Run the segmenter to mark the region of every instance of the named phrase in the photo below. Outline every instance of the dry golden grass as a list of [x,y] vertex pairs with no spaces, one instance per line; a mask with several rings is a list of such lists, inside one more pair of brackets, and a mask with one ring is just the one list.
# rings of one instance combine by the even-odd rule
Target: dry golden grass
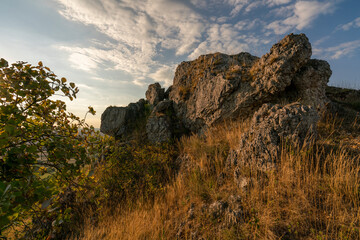
[[[359,123],[354,122],[353,126],[339,127],[339,120],[324,117],[319,125],[320,137],[318,144],[312,144],[310,148],[299,149],[284,146],[277,169],[264,174],[253,168],[247,169],[248,173],[252,180],[246,191],[236,188],[232,174],[234,169],[226,169],[225,164],[228,150],[235,147],[242,132],[248,128],[248,123],[226,123],[211,129],[202,136],[192,136],[181,139],[179,143],[180,150],[187,160],[177,177],[168,185],[165,194],[157,197],[153,203],[137,203],[131,210],[126,206],[119,206],[115,209],[106,209],[97,225],[89,224],[85,226],[83,239],[175,239],[180,225],[184,225],[183,239],[190,239],[193,232],[197,232],[196,238],[213,239],[360,239],[360,157],[345,144],[337,139],[343,131],[352,131],[352,135],[346,135],[347,142],[358,139]],[[231,195],[240,195],[243,210],[242,221],[234,225],[226,225],[222,216],[214,220],[200,210],[200,206],[221,199],[225,200]],[[190,205],[195,205],[196,216],[191,220],[186,220]],[[219,173],[226,173],[225,183],[221,185],[215,184]],[[351,145],[359,151],[360,145]]]

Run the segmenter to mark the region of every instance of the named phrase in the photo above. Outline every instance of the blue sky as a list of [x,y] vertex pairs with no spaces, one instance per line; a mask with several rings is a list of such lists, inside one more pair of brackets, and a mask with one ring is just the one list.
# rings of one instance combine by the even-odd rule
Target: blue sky
[[215,52],[234,54],[245,51],[260,56],[268,52],[271,46],[289,33],[305,33],[313,46],[313,58],[323,59],[329,62],[333,71],[329,85],[360,88],[360,0],[173,0],[1,0],[0,15],[0,56],[10,62],[25,61],[34,64],[41,61],[58,75],[76,83],[80,89],[79,97],[72,102],[67,101],[68,110],[82,117],[90,104],[97,111],[97,115],[87,120],[96,127],[99,127],[101,114],[108,105],[124,106],[144,97],[148,83],[159,82],[164,86],[171,85],[175,69],[180,62],[195,59],[200,55]]

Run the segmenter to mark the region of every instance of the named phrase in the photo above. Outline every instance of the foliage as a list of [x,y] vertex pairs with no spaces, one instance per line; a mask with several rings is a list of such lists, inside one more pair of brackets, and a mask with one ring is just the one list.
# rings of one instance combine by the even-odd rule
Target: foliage
[[163,191],[165,186],[174,175],[177,168],[174,159],[176,155],[176,149],[170,144],[164,144],[155,146],[133,142],[120,146],[114,142],[107,144],[106,162],[97,168],[97,176],[98,180],[97,185],[94,189],[98,191],[99,200],[105,200],[112,204],[145,200],[151,200],[157,194]]
[[[98,138],[94,133],[94,128],[87,125],[84,120],[66,111],[66,103],[53,97],[63,97],[73,100],[79,90],[72,81],[68,84],[65,78],[58,79],[54,73],[40,61],[36,67],[21,61],[10,66],[6,60],[0,59],[0,191],[0,234],[11,229],[33,230],[29,238],[38,238],[49,235],[55,229],[68,221],[71,211],[64,202],[64,196],[72,189],[79,187],[79,178],[84,178],[84,166],[91,163],[96,156],[92,151]],[[95,114],[94,108],[89,107],[89,113]],[[24,237],[20,235],[16,237]]]

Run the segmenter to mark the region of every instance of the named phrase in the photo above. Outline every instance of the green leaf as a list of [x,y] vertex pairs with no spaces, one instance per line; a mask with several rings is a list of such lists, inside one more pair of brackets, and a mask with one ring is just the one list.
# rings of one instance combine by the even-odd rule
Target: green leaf
[[5,59],[1,58],[0,61],[0,66],[1,68],[6,67],[8,67],[8,63]]
[[97,112],[93,109],[94,108],[90,106],[88,107],[89,111],[90,114],[95,115],[96,113]]
[[29,147],[28,146],[27,151],[29,153],[35,153],[37,151],[37,147],[33,145]]
[[6,125],[5,128],[6,133],[7,132],[9,136],[12,136],[13,135],[15,131],[15,127],[11,125]]

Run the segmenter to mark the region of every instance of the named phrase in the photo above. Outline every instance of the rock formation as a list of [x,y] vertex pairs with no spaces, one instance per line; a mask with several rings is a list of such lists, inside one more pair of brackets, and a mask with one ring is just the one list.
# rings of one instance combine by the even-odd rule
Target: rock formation
[[[272,47],[270,52],[259,58],[246,53],[242,53],[235,55],[228,55],[219,53],[204,55],[193,61],[183,62],[176,69],[173,85],[165,92],[158,83],[151,84],[146,92],[147,103],[152,111],[145,124],[148,138],[152,143],[164,142],[185,132],[200,132],[206,128],[229,119],[242,119],[250,117],[261,107],[263,111],[280,111],[278,117],[283,116],[279,121],[298,121],[283,114],[299,114],[301,120],[307,114],[313,116],[314,110],[322,111],[328,102],[325,92],[325,88],[331,74],[330,66],[326,61],[311,59],[311,45],[304,34],[295,35],[290,34]],[[101,131],[106,134],[120,138],[134,130],[130,125],[137,118],[144,116],[145,103],[141,102],[140,106],[135,109],[131,107],[119,108],[109,107],[102,115]],[[269,105],[261,106],[266,103],[276,104],[281,103],[291,103],[296,101],[300,103],[282,108],[278,105],[273,106]],[[282,130],[278,134],[288,134],[288,131]],[[266,138],[261,133],[259,139]],[[312,106],[308,108],[299,104]],[[269,128],[277,128],[275,125]],[[314,117],[309,117],[315,121]]]
[[146,124],[146,131],[148,138],[151,142],[165,142],[172,138],[173,136],[173,129],[174,129],[172,125],[173,122],[171,118],[173,114],[173,106],[172,101],[168,100],[164,100],[154,107],[154,108]]
[[254,164],[260,169],[267,170],[275,166],[276,160],[280,158],[281,143],[294,145],[302,147],[304,143],[312,141],[316,135],[316,124],[319,119],[317,112],[313,107],[303,105],[299,103],[293,103],[283,106],[283,107],[278,104],[274,105],[269,104],[265,104],[256,112],[252,118],[251,124],[248,132],[245,132],[241,137],[238,147],[230,152],[228,159],[228,161],[231,165],[236,166],[247,164]]
[[135,123],[145,116],[145,99],[141,99],[136,103],[131,103],[126,107],[115,107],[109,106],[104,112],[101,117],[101,122],[100,131],[105,134],[112,136],[116,138],[130,134],[135,130],[136,125]]
[[145,94],[146,96],[146,98],[151,105],[157,105],[160,101],[164,100],[165,91],[163,87],[162,89],[159,83],[155,83],[149,85],[148,89]]

